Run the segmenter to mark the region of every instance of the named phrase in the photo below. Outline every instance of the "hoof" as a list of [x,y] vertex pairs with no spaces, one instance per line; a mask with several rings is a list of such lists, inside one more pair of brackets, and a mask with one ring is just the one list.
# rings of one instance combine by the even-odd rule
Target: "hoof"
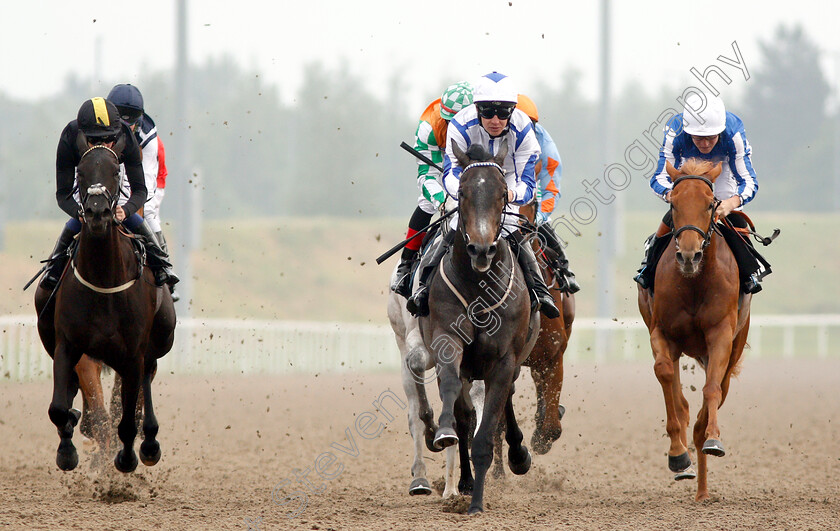
[[149,441],[145,440],[141,443],[139,452],[140,456],[140,459],[145,466],[153,466],[158,463],[161,457],[161,453],[160,444],[155,440]]
[[692,465],[692,464],[688,451],[682,454],[677,456],[668,456],[668,463],[669,469],[673,472],[680,472],[686,469]]
[[454,429],[450,428],[439,428],[433,442],[433,446],[438,449],[438,451],[453,445],[457,444],[459,440]]
[[566,408],[561,404],[559,404],[558,407],[558,417],[561,421],[564,416],[566,411]]
[[426,446],[429,451],[436,453],[442,451],[444,447],[436,447],[434,442],[435,440],[435,430],[426,430],[424,437]]
[[468,510],[467,514],[471,516],[474,515],[481,514],[485,511],[484,510],[482,506],[473,506],[471,505]]
[[725,456],[725,451],[722,444],[719,440],[713,439],[709,439],[705,441],[702,450],[704,454],[720,457]]
[[69,471],[75,469],[79,461],[77,450],[70,439],[65,439],[60,442],[56,458],[56,463],[59,468],[64,471]]
[[127,459],[125,456],[125,450],[120,450],[115,458],[114,463],[117,470],[123,473],[129,473],[134,471],[138,464],[137,457],[132,448],[129,453]]
[[514,460],[512,455],[509,453],[509,467],[512,472],[517,475],[524,475],[529,471],[532,460],[531,455],[527,448],[523,444],[521,455],[524,451],[524,459],[519,456],[519,459]]
[[409,494],[413,496],[418,495],[429,495],[433,492],[428,482],[425,478],[415,478],[411,483],[409,489]]
[[471,496],[473,492],[474,488],[474,481],[472,478],[466,479],[468,480],[460,479],[458,485],[458,489],[461,495],[467,496]]
[[696,479],[696,473],[693,466],[689,465],[687,468],[681,471],[677,471],[674,475],[674,480],[676,481]]

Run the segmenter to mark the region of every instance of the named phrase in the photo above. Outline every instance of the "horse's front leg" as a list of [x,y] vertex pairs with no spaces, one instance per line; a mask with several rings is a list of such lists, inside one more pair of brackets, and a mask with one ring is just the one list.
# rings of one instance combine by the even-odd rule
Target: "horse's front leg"
[[723,384],[725,379],[728,388],[728,378],[724,378],[730,373],[730,360],[733,347],[734,329],[735,323],[725,320],[706,333],[706,343],[708,355],[708,362],[706,368],[706,380],[703,390],[704,406],[707,410],[707,422],[705,428],[705,440],[702,446],[702,452],[709,455],[720,456],[726,455],[720,440],[720,430],[718,420],[718,410],[724,399]]
[[512,355],[507,355],[496,363],[494,368],[488,369],[485,380],[485,404],[481,424],[474,438],[472,446],[472,458],[475,471],[475,481],[472,500],[468,513],[475,514],[484,511],[483,497],[486,475],[492,463],[493,455],[493,437],[503,412],[510,393],[516,369],[514,360]]
[[681,435],[681,424],[678,409],[681,405],[680,398],[683,393],[675,394],[675,387],[679,385],[678,374],[679,367],[678,363],[680,354],[679,348],[674,343],[667,340],[658,328],[653,328],[650,339],[654,357],[654,372],[662,388],[666,409],[666,431],[670,440],[670,446],[668,454],[668,465],[670,470],[675,473],[675,479],[687,479],[695,476],[691,467],[691,459],[684,441],[685,435]]
[[438,376],[439,390],[442,406],[437,429],[433,443],[436,448],[441,449],[458,443],[459,441],[456,430],[456,421],[454,413],[454,404],[461,394],[462,386],[460,375],[460,368],[463,352],[463,344],[457,334],[455,338],[437,329],[430,347],[435,354]]
[[115,468],[124,473],[132,472],[136,469],[138,462],[137,456],[134,451],[133,446],[137,433],[137,425],[135,419],[135,413],[141,384],[143,360],[140,356],[132,357],[129,353],[129,359],[121,369],[120,373],[121,381],[121,399],[122,413],[118,428],[118,435],[123,447],[115,458]]
[[143,377],[142,389],[143,403],[142,426],[144,439],[140,446],[140,460],[147,466],[153,466],[158,462],[161,456],[160,445],[156,438],[159,429],[159,425],[154,411],[151,388],[151,384],[155,376],[157,365],[157,360],[153,358],[147,360]]
[[57,451],[56,462],[59,468],[66,471],[73,470],[78,464],[78,453],[72,442],[73,431],[81,415],[79,411],[71,408],[73,400],[78,390],[78,378],[74,371],[75,366],[81,357],[81,352],[73,348],[64,340],[59,340],[54,353],[53,375],[54,385],[52,400],[48,412],[50,419],[56,427],[60,438],[60,443]]

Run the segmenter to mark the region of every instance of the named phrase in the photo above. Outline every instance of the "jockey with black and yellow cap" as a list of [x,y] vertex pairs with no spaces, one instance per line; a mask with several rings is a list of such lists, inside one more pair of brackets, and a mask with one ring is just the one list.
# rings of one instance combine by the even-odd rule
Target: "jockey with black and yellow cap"
[[154,272],[156,285],[175,284],[180,280],[172,273],[167,254],[161,249],[149,227],[138,213],[147,199],[142,164],[142,155],[134,136],[126,124],[121,121],[117,108],[104,98],[97,97],[84,101],[78,112],[77,119],[69,122],[62,132],[59,140],[56,157],[56,199],[59,207],[71,217],[65,226],[50,257],[46,272],[39,286],[51,292],[56,287],[67,261],[67,249],[74,238],[81,230],[80,214],[81,210],[76,189],[76,168],[83,154],[77,147],[77,140],[81,134],[88,146],[101,144],[111,148],[122,135],[126,138],[125,147],[119,155],[120,163],[124,165],[125,173],[130,184],[131,195],[116,208],[115,219],[140,237],[146,246],[148,265]]

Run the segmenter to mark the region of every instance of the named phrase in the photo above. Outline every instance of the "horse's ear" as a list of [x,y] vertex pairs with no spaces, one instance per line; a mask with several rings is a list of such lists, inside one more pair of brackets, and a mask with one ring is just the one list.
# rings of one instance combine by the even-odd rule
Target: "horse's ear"
[[509,150],[507,141],[503,141],[502,145],[493,160],[495,163],[504,168],[505,159],[507,155]]
[[673,180],[680,175],[679,171],[672,165],[670,161],[666,161],[666,170],[671,179]]
[[715,166],[713,168],[707,175],[709,179],[713,182],[715,181],[717,177],[721,174],[722,170],[722,161]]
[[461,150],[453,138],[451,144],[452,150],[457,160],[462,168],[463,168],[469,165],[470,161],[465,152]]
[[88,150],[89,144],[88,146],[88,141],[86,135],[80,130],[77,135],[76,142],[76,147],[80,155],[84,154]]

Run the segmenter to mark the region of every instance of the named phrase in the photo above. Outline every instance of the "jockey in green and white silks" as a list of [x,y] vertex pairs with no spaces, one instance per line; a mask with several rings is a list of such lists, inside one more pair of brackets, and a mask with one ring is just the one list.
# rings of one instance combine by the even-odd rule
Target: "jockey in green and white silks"
[[[518,93],[509,77],[495,71],[480,78],[473,86],[473,104],[460,111],[450,122],[448,128],[443,182],[446,193],[454,199],[458,199],[459,180],[463,170],[452,151],[451,142],[455,142],[465,153],[472,144],[479,144],[491,155],[498,153],[501,147],[506,144],[509,151],[503,165],[509,196],[506,213],[518,214],[519,206],[533,201],[535,196],[535,166],[541,152],[530,119],[525,113],[516,109]],[[560,315],[543,281],[532,250],[525,242],[519,229],[518,216],[504,216],[502,231],[515,248],[531,294],[544,313],[552,318]],[[420,286],[407,305],[410,311],[418,315],[425,315],[428,311],[427,303],[428,291],[426,285],[427,278],[444,254],[439,253],[438,260],[434,261],[421,273]],[[456,213],[451,222],[452,229],[457,229],[458,219]],[[454,230],[448,234],[454,237]]]
[[[394,292],[407,298],[411,295],[411,277],[425,232],[419,232],[429,224],[433,215],[445,201],[445,194],[440,184],[441,173],[437,168],[418,159],[418,185],[420,189],[417,206],[409,222],[406,238],[412,238],[403,249],[400,263],[397,267],[391,287]],[[422,114],[415,135],[414,149],[437,165],[442,166],[449,121],[461,110],[472,103],[472,86],[465,81],[448,86],[440,98],[429,104]]]

